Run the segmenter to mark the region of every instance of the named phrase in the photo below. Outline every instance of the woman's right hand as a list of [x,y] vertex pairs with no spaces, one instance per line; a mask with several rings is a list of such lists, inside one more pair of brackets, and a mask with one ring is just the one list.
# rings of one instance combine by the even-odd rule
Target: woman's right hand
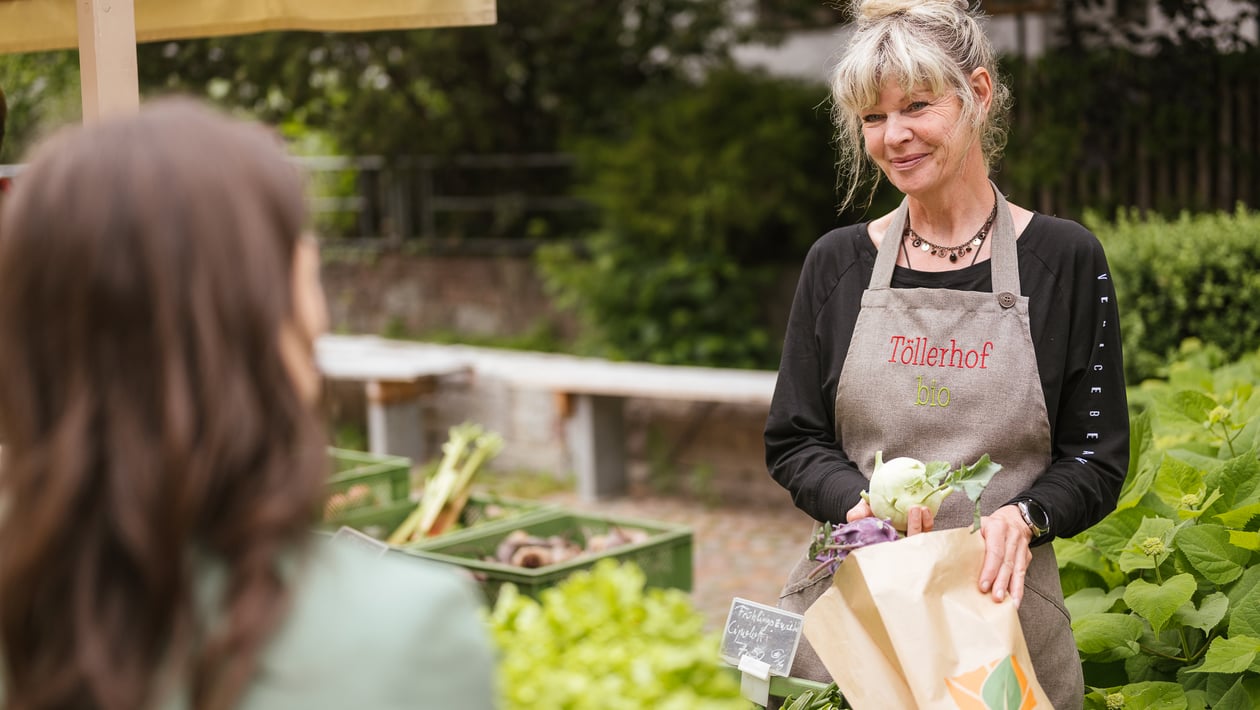
[[[922,532],[927,532],[933,529],[934,522],[931,510],[925,506],[911,506],[907,512],[907,526],[906,535],[913,535]],[[866,500],[861,500],[846,513],[846,522],[852,522],[861,518],[874,517],[874,514]]]

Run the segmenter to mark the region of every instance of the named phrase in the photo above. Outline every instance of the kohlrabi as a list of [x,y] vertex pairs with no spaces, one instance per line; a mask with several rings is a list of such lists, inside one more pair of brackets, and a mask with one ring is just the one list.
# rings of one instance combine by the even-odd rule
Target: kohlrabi
[[889,520],[898,531],[905,532],[908,522],[908,510],[915,505],[926,506],[935,515],[944,499],[955,491],[962,491],[975,503],[974,526],[978,527],[980,518],[979,498],[984,487],[1001,468],[999,464],[992,462],[987,453],[972,465],[953,469],[950,463],[941,461],[922,462],[908,457],[897,457],[885,463],[882,459],[882,451],[876,451],[875,464],[870,481],[869,491],[861,494],[869,505],[875,517]]
[[816,578],[821,573],[834,574],[839,564],[854,550],[868,545],[898,540],[899,534],[887,520],[868,516],[848,523],[833,526],[830,522],[824,523],[817,530],[809,552],[811,559],[821,563],[810,572],[809,578]]

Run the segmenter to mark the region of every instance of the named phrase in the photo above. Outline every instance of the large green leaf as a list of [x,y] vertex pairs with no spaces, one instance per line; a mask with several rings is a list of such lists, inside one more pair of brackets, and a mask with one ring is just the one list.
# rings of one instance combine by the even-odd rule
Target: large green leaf
[[1190,670],[1195,673],[1240,673],[1246,671],[1252,665],[1260,651],[1260,638],[1249,636],[1232,636],[1228,638],[1220,637],[1212,640],[1201,666]]
[[1110,710],[1115,707],[1122,707],[1126,710],[1189,710],[1184,690],[1177,683],[1152,681],[1144,681],[1106,689],[1097,689],[1086,696],[1086,707],[1102,710]]
[[1136,506],[1149,489],[1154,478],[1156,467],[1151,464],[1152,438],[1152,426],[1149,412],[1142,412],[1130,421],[1130,446],[1129,469],[1120,494],[1117,509],[1122,510]]
[[1183,390],[1174,393],[1164,401],[1165,411],[1179,415],[1192,423],[1199,424],[1207,422],[1209,412],[1217,406],[1217,401],[1210,396],[1201,392],[1192,390]]
[[1123,662],[1124,671],[1130,683],[1172,680],[1161,669],[1161,658],[1149,653],[1149,649],[1140,641],[1141,646],[1144,652],[1126,659]]
[[1174,509],[1194,507],[1202,503],[1205,497],[1204,482],[1205,472],[1173,457],[1165,455],[1161,461],[1151,489],[1162,501]]
[[1108,559],[1118,562],[1122,551],[1128,544],[1144,520],[1149,517],[1157,517],[1155,513],[1141,508],[1130,508],[1113,512],[1077,539],[1083,538],[1092,542],[1095,548]]
[[1230,585],[1226,592],[1230,601],[1231,607],[1236,608],[1240,605],[1242,599],[1248,595],[1253,593],[1260,584],[1260,565],[1255,565],[1249,567],[1237,581]]
[[1245,528],[1250,521],[1255,517],[1260,515],[1260,502],[1256,502],[1216,514],[1215,518],[1220,524],[1228,528],[1241,529]]
[[1059,538],[1052,541],[1058,566],[1061,571],[1073,566],[1079,567],[1096,574],[1110,587],[1122,585],[1126,579],[1125,575],[1112,560],[1108,559],[1093,545],[1084,543],[1078,538]]
[[[1208,692],[1209,683],[1221,676],[1210,674],[1201,674],[1189,672],[1189,667],[1183,665],[1178,668],[1174,678],[1184,690],[1202,692],[1205,696]],[[1223,694],[1224,689],[1220,690]]]
[[1233,688],[1241,677],[1241,674],[1227,674],[1213,673],[1201,674],[1188,671],[1187,676],[1191,677],[1198,676],[1207,678],[1206,689],[1209,707],[1215,707]]
[[1209,473],[1217,471],[1224,466],[1226,462],[1214,456],[1208,455],[1186,448],[1175,448],[1164,452],[1168,455],[1196,468]]
[[1196,579],[1190,574],[1179,574],[1163,581],[1159,584],[1153,584],[1139,578],[1130,582],[1124,594],[1124,600],[1132,610],[1149,621],[1155,633],[1159,633],[1176,612],[1180,608],[1191,600],[1197,587]]
[[1083,589],[1073,594],[1065,599],[1065,605],[1069,612],[1071,618],[1080,618],[1091,614],[1106,613],[1114,607],[1116,602],[1124,596],[1125,587],[1118,587],[1107,591],[1096,588]]
[[1216,592],[1203,599],[1197,609],[1193,602],[1189,602],[1178,610],[1173,617],[1174,624],[1186,626],[1208,632],[1221,622],[1229,610],[1230,605],[1227,596],[1220,592]]
[[1260,585],[1253,585],[1248,592],[1242,595],[1235,601],[1231,598],[1231,611],[1228,629],[1229,637],[1248,636],[1260,638]]
[[1118,562],[1122,570],[1126,572],[1142,569],[1154,569],[1166,559],[1173,549],[1172,545],[1175,523],[1165,518],[1152,517],[1143,519],[1134,534],[1123,546]]
[[1260,677],[1246,676],[1238,679],[1230,689],[1212,706],[1213,710],[1254,710],[1260,706]]
[[1186,710],[1187,704],[1183,689],[1175,683],[1165,682],[1145,682],[1125,686],[1123,690],[1126,700],[1125,709],[1130,708],[1146,710]]
[[1113,613],[1101,613],[1082,616],[1072,622],[1072,628],[1078,649],[1085,659],[1100,662],[1124,659],[1139,652],[1137,640],[1142,636],[1143,624],[1141,620],[1129,614]]
[[1226,584],[1236,579],[1241,575],[1251,556],[1250,552],[1230,543],[1228,531],[1222,526],[1203,524],[1186,527],[1178,531],[1175,538],[1175,543],[1194,568],[1210,581],[1216,584]]
[[1253,552],[1260,551],[1260,532],[1248,532],[1233,530],[1227,531],[1230,544],[1241,549],[1248,550]]
[[1219,470],[1209,472],[1204,481],[1207,490],[1219,489],[1224,495],[1205,511],[1205,515],[1210,516],[1223,514],[1235,508],[1242,507],[1256,501],[1253,497],[1257,492],[1257,486],[1260,482],[1260,463],[1254,451],[1250,451],[1228,460]]

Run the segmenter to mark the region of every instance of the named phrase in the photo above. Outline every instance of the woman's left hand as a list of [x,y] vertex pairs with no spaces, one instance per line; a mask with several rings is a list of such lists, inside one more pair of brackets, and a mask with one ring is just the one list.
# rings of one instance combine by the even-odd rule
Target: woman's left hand
[[979,580],[980,592],[991,594],[994,601],[1001,602],[1008,596],[1018,605],[1023,596],[1025,576],[1031,559],[1030,545],[1032,532],[1015,505],[1008,505],[997,509],[992,515],[981,518],[980,531],[985,543],[985,554]]

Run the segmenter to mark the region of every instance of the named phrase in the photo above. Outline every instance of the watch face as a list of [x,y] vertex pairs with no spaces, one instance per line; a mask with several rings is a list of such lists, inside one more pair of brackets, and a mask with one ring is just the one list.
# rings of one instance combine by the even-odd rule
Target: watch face
[[1020,505],[1028,523],[1039,533],[1043,533],[1049,529],[1049,523],[1048,516],[1042,507],[1038,504],[1032,501],[1023,501]]

